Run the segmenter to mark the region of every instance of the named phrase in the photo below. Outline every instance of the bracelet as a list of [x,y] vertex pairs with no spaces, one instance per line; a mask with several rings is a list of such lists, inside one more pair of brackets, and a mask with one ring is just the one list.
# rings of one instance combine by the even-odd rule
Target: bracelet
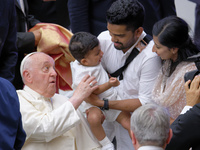
[[100,108],[102,109],[100,110],[109,110],[109,106],[108,99],[104,98],[103,97],[104,102],[104,106]]

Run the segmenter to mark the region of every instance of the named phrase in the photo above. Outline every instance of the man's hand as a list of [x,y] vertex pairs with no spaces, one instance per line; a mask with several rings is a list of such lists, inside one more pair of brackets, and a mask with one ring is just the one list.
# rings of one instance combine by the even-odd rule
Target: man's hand
[[[200,103],[200,76],[195,76],[195,77],[191,83],[191,80],[189,80],[185,83],[184,88],[185,86],[186,95],[186,99],[188,107],[189,106],[193,106],[198,103]],[[190,83],[190,88],[189,86]]]
[[40,29],[38,29],[34,31],[31,32],[34,34],[35,40],[35,46],[37,46],[41,38],[41,33]]
[[108,83],[112,86],[110,87],[115,87],[119,85],[120,83],[117,78],[113,77],[112,76],[109,80],[109,82]]

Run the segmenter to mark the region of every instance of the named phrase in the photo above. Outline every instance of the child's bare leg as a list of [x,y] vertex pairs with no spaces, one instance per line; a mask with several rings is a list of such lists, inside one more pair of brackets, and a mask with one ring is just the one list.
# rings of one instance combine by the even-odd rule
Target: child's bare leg
[[128,112],[126,112],[122,111],[118,116],[116,120],[117,122],[121,124],[124,128],[128,130],[128,131],[131,138],[130,126],[130,122],[131,114]]
[[102,112],[99,108],[95,107],[91,107],[88,111],[87,114],[88,112],[87,117],[87,119],[90,125],[90,127],[92,131],[92,132],[99,141],[103,140],[104,139],[106,135],[104,130],[102,126],[102,124],[104,120],[104,116]]
[[104,130],[102,126],[102,124],[104,120],[105,117],[104,116],[102,112],[99,108],[95,107],[91,107],[88,111],[87,109],[87,119],[90,125],[90,127],[94,135],[98,140],[102,146],[102,150],[114,150],[114,146],[111,142],[106,135]]

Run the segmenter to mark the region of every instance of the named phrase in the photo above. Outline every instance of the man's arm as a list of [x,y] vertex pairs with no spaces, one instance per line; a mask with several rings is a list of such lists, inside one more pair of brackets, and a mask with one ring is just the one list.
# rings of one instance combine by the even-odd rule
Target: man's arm
[[[20,53],[29,53],[34,51],[36,44],[37,38],[33,32],[29,32],[25,30],[26,26],[25,28],[26,24],[28,28],[27,30],[28,30],[33,27],[37,24],[41,22],[40,21],[36,19],[33,15],[28,14],[28,5],[27,1],[24,1],[25,10],[25,16],[21,14],[21,9],[20,11],[18,7],[16,7],[17,11],[17,24],[18,28],[17,37],[17,46]],[[24,21],[23,19],[24,17]]]
[[33,52],[35,48],[38,44],[41,37],[41,34],[40,29],[38,29],[32,32],[17,32],[17,46],[20,53],[29,53]]
[[169,144],[167,145],[166,150],[189,150],[190,147],[192,147],[195,149],[196,146],[199,146],[199,139],[200,131],[199,129],[200,125],[200,121],[199,117],[200,113],[200,104],[198,104],[184,114],[181,115],[172,123],[171,128],[173,132],[173,135],[171,140]]
[[[200,113],[200,76],[196,76],[193,80],[192,83],[190,80],[185,83],[186,99],[187,102],[186,107],[192,108],[186,112],[185,108],[183,109],[185,113],[179,116],[174,122],[171,126],[171,127],[173,131],[173,136],[170,142],[167,146],[166,149],[169,150],[175,150],[179,149],[183,150],[187,150],[191,147],[194,149],[198,149],[200,146],[198,142],[199,140],[200,131],[199,129],[200,125],[200,121],[199,117]],[[190,82],[191,84],[189,88],[189,86]]]
[[91,87],[89,84],[92,80],[95,84],[95,81],[93,81],[95,78],[88,75],[86,75],[82,80],[71,98],[68,100],[63,96],[58,94],[53,97],[51,101],[47,101],[48,105],[51,105],[50,103],[57,103],[53,101],[60,101],[65,102],[57,106],[53,107],[55,105],[52,105],[52,110],[45,111],[47,110],[44,109],[48,109],[51,107],[47,107],[47,104],[43,104],[42,102],[36,102],[34,97],[31,97],[30,94],[22,90],[17,91],[19,97],[20,103],[20,109],[22,116],[22,118],[23,126],[25,130],[27,135],[27,139],[30,138],[37,141],[44,142],[48,142],[57,137],[60,136],[65,133],[77,124],[79,123],[80,119],[76,111],[76,110],[83,100],[91,94],[98,86]]
[[109,108],[111,109],[115,109],[119,110],[124,111],[132,112],[142,105],[139,99],[125,99],[127,100],[123,100],[117,101],[119,100],[113,101],[109,101]]
[[[123,111],[133,112],[136,109],[142,105],[143,104],[141,104],[139,99],[126,99],[124,100],[113,100],[108,102],[110,110],[111,109],[115,109]],[[93,94],[91,95],[89,95],[91,96],[87,98],[86,102],[90,103],[91,104],[99,107],[103,107],[104,105],[104,101],[99,99],[98,96],[97,96]]]
[[56,101],[58,99],[63,101],[65,100],[66,102],[56,109],[54,109],[51,111],[41,111],[39,105],[41,105],[45,110],[45,105],[42,105],[43,104],[41,103],[36,105],[29,102],[28,100],[35,101],[29,97],[25,95],[24,91],[17,91],[19,97],[20,103],[20,111],[22,115],[22,119],[23,127],[26,133],[27,137],[27,139],[31,138],[32,141],[48,142],[55,138],[60,136],[62,135],[79,123],[80,119],[76,112],[76,111],[73,106],[65,97],[57,96],[57,99],[53,99]]
[[[14,2],[12,4],[9,0],[10,5],[9,3],[6,7],[3,3],[2,6],[3,7],[4,7],[1,12],[1,25],[0,31],[1,35],[0,40],[0,47],[1,53],[0,64],[1,62],[0,71],[0,76],[12,82],[14,78],[15,72],[15,68],[17,61],[18,56],[16,44],[16,16]],[[2,11],[5,10],[7,11]]]
[[34,51],[35,47],[35,38],[33,33],[31,32],[17,32],[17,46],[20,53],[29,53]]

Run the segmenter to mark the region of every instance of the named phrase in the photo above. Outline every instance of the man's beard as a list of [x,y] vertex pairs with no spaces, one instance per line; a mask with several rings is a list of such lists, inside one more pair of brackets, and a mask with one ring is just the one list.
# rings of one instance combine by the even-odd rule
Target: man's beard
[[117,50],[123,50],[124,48],[123,44],[121,43],[117,43],[121,45],[119,46],[115,46],[115,43],[114,46]]

